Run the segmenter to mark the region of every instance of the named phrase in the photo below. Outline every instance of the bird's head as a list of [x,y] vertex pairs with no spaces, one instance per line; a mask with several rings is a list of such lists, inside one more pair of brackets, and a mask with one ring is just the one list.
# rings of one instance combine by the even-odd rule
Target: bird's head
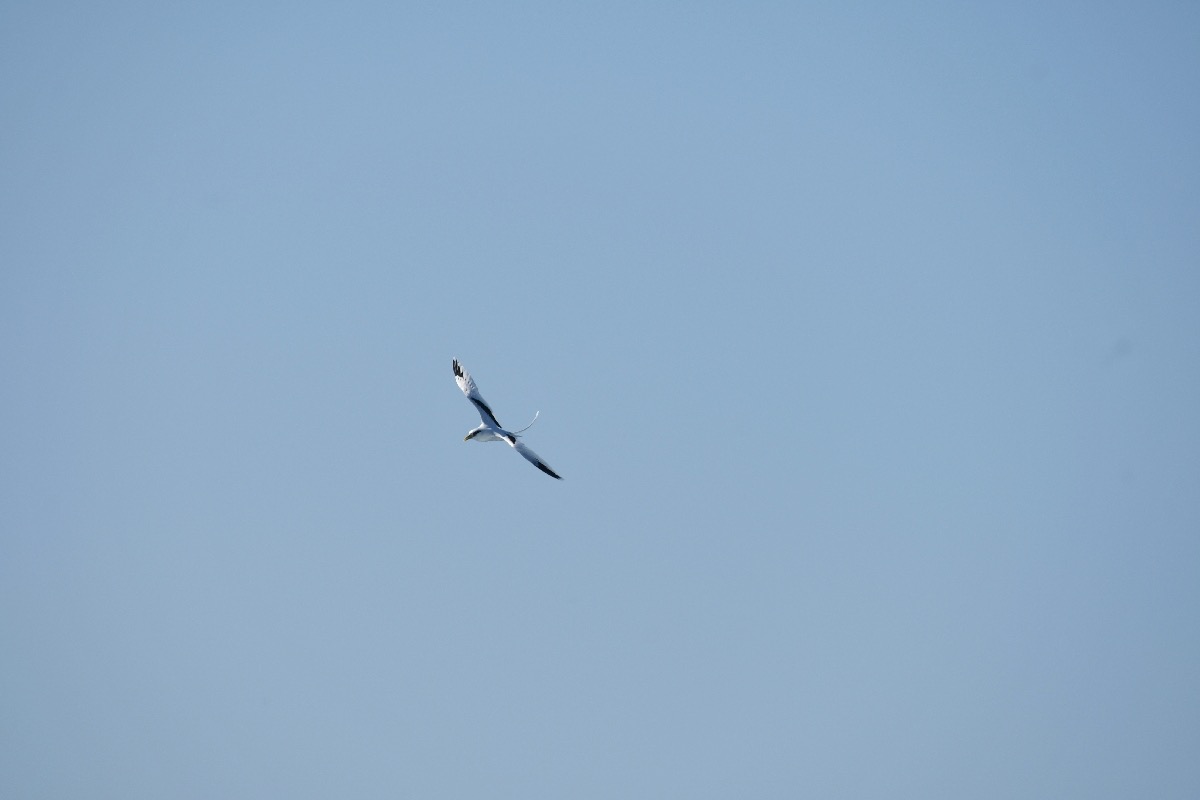
[[464,438],[464,442],[469,441],[476,436],[479,430],[471,430]]

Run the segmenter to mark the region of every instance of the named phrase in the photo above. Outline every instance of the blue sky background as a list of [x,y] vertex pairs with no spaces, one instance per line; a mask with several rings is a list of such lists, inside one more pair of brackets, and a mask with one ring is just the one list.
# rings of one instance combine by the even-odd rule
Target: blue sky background
[[[537,4],[97,4],[7,3],[0,12],[0,712],[0,795],[16,798],[630,797],[1195,798],[1200,792],[1200,15],[1195,3]],[[527,440],[566,480],[551,481],[504,446],[462,443],[478,420],[451,377],[450,358],[460,357],[506,425],[543,413]]]

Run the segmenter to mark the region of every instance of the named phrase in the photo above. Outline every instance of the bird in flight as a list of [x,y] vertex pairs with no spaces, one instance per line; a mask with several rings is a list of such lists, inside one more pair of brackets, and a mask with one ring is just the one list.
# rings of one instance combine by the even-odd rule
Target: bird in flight
[[[530,449],[517,439],[519,434],[530,427],[533,422],[516,432],[510,432],[503,429],[489,406],[483,398],[470,374],[465,371],[455,358],[452,365],[457,384],[479,413],[482,421],[480,425],[468,432],[464,440],[481,442],[504,441],[540,470],[554,478],[561,480],[561,476],[556,473]],[[536,422],[539,411],[534,418]]]

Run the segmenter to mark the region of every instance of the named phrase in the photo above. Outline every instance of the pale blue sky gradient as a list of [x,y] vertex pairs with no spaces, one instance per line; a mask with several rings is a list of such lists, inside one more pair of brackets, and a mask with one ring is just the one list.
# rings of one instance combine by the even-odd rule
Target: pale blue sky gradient
[[[638,4],[196,4],[192,9],[123,2],[6,4],[0,28],[0,796],[18,798],[502,797],[1196,798],[1200,792],[1200,9],[1194,3]],[[526,439],[566,480],[553,482],[505,447],[461,441],[479,419],[453,383],[449,360],[460,357],[506,425],[542,415]]]

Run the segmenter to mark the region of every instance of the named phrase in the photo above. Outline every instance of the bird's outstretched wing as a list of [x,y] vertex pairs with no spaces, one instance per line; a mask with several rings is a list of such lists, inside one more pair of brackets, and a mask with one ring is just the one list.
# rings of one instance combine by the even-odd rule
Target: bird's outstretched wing
[[563,479],[556,473],[533,451],[514,437],[505,439],[511,446],[526,459],[539,469],[554,478],[561,480]]
[[470,374],[463,369],[458,361],[454,358],[452,365],[457,384],[466,396],[476,408],[485,424],[498,428],[502,427],[488,405],[484,400]]

